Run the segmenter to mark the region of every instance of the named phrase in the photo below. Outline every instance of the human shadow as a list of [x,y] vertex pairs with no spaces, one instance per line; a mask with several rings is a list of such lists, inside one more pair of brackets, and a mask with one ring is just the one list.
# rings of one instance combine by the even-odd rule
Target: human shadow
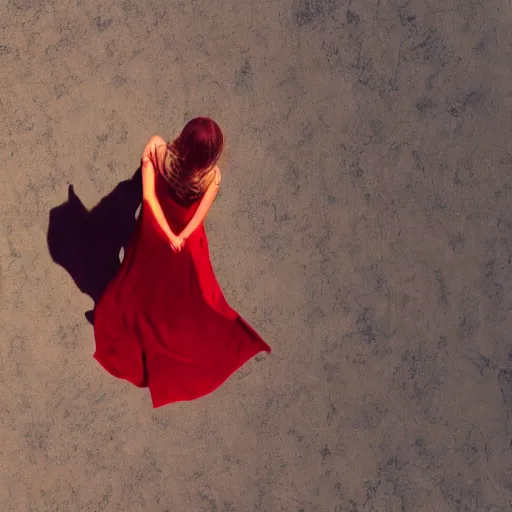
[[[140,166],[131,178],[121,182],[95,206],[89,212],[76,194],[72,184],[68,189],[68,200],[50,211],[47,238],[48,248],[53,261],[64,268],[70,275],[81,292],[90,296],[96,305],[110,281],[113,279],[120,267],[120,248],[126,249],[136,224],[136,214],[142,200],[142,180]],[[93,310],[85,312],[86,319],[93,324]]]

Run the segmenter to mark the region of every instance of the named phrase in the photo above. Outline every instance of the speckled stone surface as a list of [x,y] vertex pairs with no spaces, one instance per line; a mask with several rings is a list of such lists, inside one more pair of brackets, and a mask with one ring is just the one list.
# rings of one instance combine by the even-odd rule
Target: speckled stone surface
[[[283,1],[1,0],[0,5],[0,216],[0,357],[0,510],[18,512],[506,512],[512,510],[512,263],[512,79],[512,5],[509,0],[385,1],[287,0]],[[110,376],[93,360],[94,334],[84,315],[94,305],[91,298],[51,256],[47,243],[50,210],[67,202],[70,183],[84,215],[136,171],[144,144],[153,133],[170,138],[194,115],[211,115],[223,127],[228,141],[221,194],[207,221],[213,264],[228,301],[266,338],[275,352],[253,359],[218,390],[204,399],[153,410],[148,393]],[[65,215],[70,222],[59,243],[76,238],[76,217]]]

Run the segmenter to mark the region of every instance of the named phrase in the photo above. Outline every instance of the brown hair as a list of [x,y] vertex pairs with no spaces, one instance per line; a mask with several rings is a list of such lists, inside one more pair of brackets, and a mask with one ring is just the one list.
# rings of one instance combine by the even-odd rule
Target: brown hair
[[211,119],[207,117],[196,117],[187,123],[177,138],[168,144],[164,161],[163,176],[180,199],[187,200],[195,199],[203,194],[215,177],[215,166],[219,159],[224,146],[224,136],[219,126]]

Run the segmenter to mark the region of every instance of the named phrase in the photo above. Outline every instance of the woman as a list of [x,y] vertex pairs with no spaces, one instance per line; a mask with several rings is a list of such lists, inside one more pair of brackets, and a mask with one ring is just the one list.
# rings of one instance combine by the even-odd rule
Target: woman
[[161,137],[152,137],[143,152],[142,165],[143,201],[138,223],[119,272],[107,288],[95,309],[94,322],[96,349],[94,356],[99,363],[114,376],[125,379],[140,387],[149,387],[154,408],[173,402],[196,399],[213,391],[250,358],[261,351],[271,352],[270,348],[252,328],[227,303],[217,282],[210,262],[208,245],[203,222],[219,190],[221,175],[217,163],[223,148],[224,138],[219,126],[210,118],[200,117],[188,122],[178,137],[168,145]]

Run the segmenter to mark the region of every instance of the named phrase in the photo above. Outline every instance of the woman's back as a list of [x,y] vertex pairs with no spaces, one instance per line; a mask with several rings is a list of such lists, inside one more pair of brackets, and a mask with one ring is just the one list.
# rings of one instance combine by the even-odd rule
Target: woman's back
[[181,177],[179,166],[171,165],[169,154],[169,145],[163,140],[155,140],[155,149],[153,157],[155,164],[156,177],[155,184],[155,192],[173,232],[180,233],[187,224],[193,217],[205,193],[212,184],[216,187],[220,187],[221,176],[219,167],[215,164],[197,180],[190,184]]
[[155,191],[157,198],[161,205],[166,219],[174,233],[180,233],[190,221],[194,215],[200,203],[201,197],[195,198],[183,198],[179,197],[173,188],[162,175],[159,171],[156,175]]

